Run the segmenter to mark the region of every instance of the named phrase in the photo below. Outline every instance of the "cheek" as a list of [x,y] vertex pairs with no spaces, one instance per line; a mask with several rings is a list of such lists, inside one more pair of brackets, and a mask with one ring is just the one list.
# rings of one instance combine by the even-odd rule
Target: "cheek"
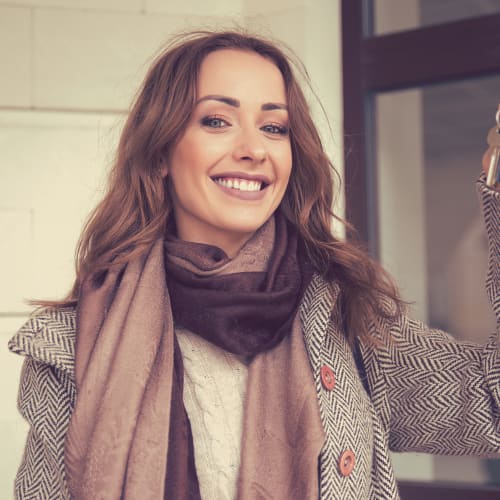
[[[172,168],[177,169],[179,177],[188,178],[192,176],[198,176],[208,172],[211,166],[223,156],[225,150],[222,141],[218,141],[196,134],[191,134],[183,139],[176,149],[172,164]],[[183,170],[182,174],[179,170]]]
[[291,174],[292,169],[293,159],[292,155],[291,148],[289,148],[282,152],[280,160],[280,173],[283,181],[288,182]]
[[186,185],[190,185],[191,183],[190,179],[192,179],[200,169],[201,166],[200,161],[201,159],[196,150],[190,147],[189,143],[183,143],[178,146],[175,153],[172,157],[168,171],[172,187],[178,189]]

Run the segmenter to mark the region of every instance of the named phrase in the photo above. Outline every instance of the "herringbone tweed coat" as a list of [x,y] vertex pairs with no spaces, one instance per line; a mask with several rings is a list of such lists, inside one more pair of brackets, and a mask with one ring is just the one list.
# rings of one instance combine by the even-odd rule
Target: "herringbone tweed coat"
[[[304,297],[301,312],[305,342],[315,380],[321,417],[327,438],[320,459],[320,499],[396,499],[398,493],[388,450],[452,454],[500,455],[500,355],[497,334],[484,346],[455,340],[442,331],[434,330],[405,316],[389,321],[381,319],[372,324],[372,335],[386,340],[378,348],[361,345],[354,355],[339,327],[335,312],[335,301],[339,290],[336,284],[315,276]],[[72,308],[36,314],[9,342],[10,350],[26,356],[20,385],[19,409],[30,425],[25,453],[15,481],[16,499],[69,499],[65,478],[63,449],[65,435],[76,396],[74,380],[75,313]],[[500,267],[500,194],[489,190],[479,183],[490,246],[490,257],[487,288],[499,324],[500,312],[499,281]],[[353,450],[356,462],[351,474],[343,477],[339,470],[339,458],[345,450]],[[336,385],[328,391],[321,383],[321,367],[327,364],[335,373]]]

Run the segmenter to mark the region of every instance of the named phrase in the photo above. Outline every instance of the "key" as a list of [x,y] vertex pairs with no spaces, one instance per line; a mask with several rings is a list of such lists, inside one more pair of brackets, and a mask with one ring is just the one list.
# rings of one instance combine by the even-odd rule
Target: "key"
[[492,151],[490,159],[490,163],[487,176],[486,185],[490,187],[495,187],[496,183],[500,183],[500,104],[496,116],[496,126],[490,129],[487,138],[488,145],[492,148]]

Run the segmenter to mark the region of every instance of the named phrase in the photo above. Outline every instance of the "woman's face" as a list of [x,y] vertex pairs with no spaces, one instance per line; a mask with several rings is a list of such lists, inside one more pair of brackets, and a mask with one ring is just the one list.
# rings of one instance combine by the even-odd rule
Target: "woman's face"
[[224,49],[209,53],[202,63],[197,86],[197,101],[186,130],[174,149],[164,173],[169,176],[178,236],[184,240],[215,245],[223,249],[233,257],[254,232],[269,219],[282,200],[288,183],[292,166],[292,157],[288,126],[287,100],[284,81],[280,71],[271,61],[253,52],[229,49]]

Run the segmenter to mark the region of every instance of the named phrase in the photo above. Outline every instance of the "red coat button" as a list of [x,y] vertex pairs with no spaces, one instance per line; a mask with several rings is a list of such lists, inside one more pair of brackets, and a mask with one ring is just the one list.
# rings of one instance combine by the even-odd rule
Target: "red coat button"
[[339,471],[342,476],[346,476],[350,475],[355,465],[355,456],[352,450],[345,450],[341,455],[339,459],[338,465],[339,467]]
[[323,365],[320,370],[321,381],[324,388],[328,390],[332,390],[334,387],[336,382],[334,373],[332,369],[327,365]]

